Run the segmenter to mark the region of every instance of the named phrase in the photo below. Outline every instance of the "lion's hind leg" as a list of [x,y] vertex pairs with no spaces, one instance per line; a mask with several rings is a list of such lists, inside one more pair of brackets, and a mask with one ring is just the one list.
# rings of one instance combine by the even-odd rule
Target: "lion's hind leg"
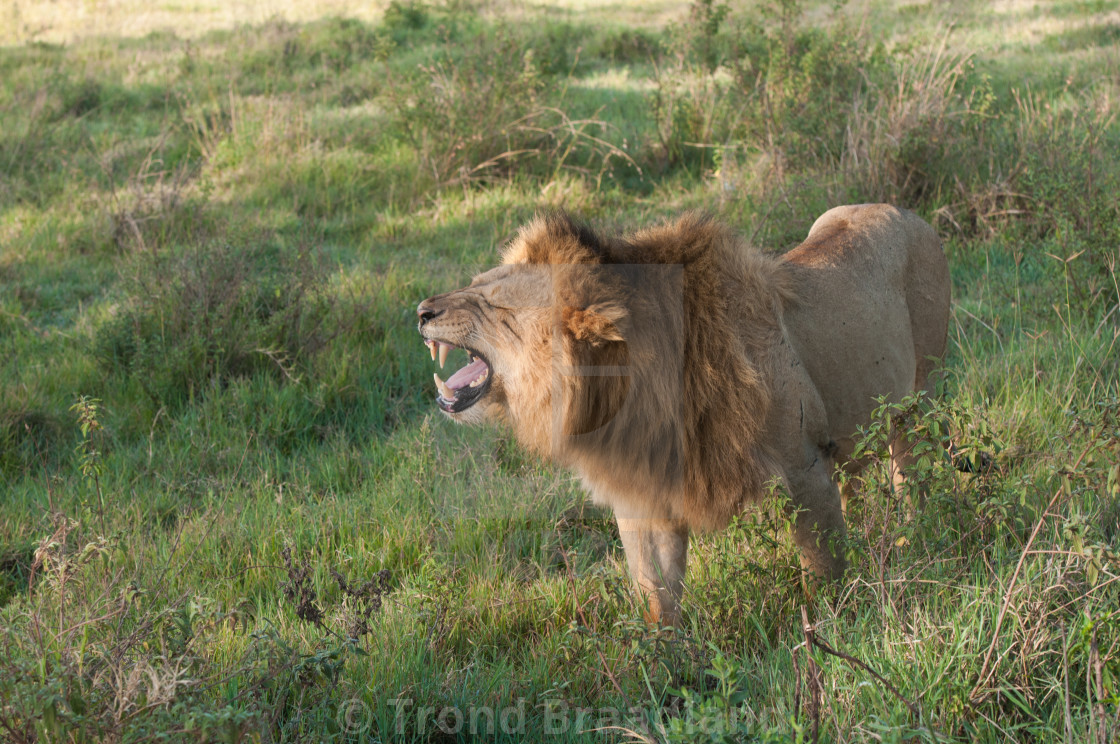
[[911,429],[911,423],[923,416],[929,399],[931,386],[936,370],[932,359],[919,357],[914,389],[904,402],[912,400],[905,411],[892,422],[893,434],[888,444],[889,456],[889,472],[892,494],[896,503],[902,502],[909,517],[913,517],[924,507],[928,493],[928,486],[914,479],[917,469],[918,457],[914,452],[923,450],[921,443],[925,440]]
[[914,442],[904,435],[900,434],[893,439],[889,446],[890,460],[889,465],[892,493],[896,502],[904,501],[908,517],[914,517],[924,506],[927,491],[922,487],[910,488],[911,474],[917,459],[913,454]]

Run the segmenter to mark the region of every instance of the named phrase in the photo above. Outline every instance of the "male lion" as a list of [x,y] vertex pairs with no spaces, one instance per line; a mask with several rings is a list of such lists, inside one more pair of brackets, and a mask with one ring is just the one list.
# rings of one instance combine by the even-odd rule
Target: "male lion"
[[[879,395],[896,401],[913,390],[925,390],[934,361],[945,350],[950,294],[948,266],[935,232],[915,214],[883,204],[833,208],[815,222],[803,244],[779,258],[757,252],[717,221],[695,214],[618,239],[600,236],[561,213],[538,217],[522,228],[506,249],[502,265],[477,276],[468,287],[426,299],[418,306],[419,330],[442,368],[449,349],[464,348],[470,361],[444,381],[436,374],[437,404],[451,419],[471,423],[491,418],[508,422],[523,445],[576,471],[596,502],[613,508],[632,577],[647,600],[647,619],[676,623],[690,529],[717,529],[765,492],[767,483],[778,478],[790,493],[796,543],[810,579],[838,579],[846,567],[839,545],[845,531],[840,494],[832,479],[834,468],[860,469],[852,457],[854,432],[869,420]],[[906,447],[891,447],[897,477],[906,469]]]

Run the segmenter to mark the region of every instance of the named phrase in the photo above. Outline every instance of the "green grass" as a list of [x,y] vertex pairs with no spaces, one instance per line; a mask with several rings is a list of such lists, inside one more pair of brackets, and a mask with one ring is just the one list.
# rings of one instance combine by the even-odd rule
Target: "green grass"
[[[0,696],[0,739],[7,741],[447,741],[480,732],[489,740],[802,741],[852,741],[1111,741],[1120,715],[1120,273],[1120,177],[1115,2],[1011,3],[717,3],[589,6],[402,2],[321,18],[299,5],[270,20],[214,16],[203,3],[83,24],[77,15],[39,26],[40,8],[18,2],[0,59]],[[790,248],[829,205],[862,200],[892,200],[922,213],[941,233],[953,272],[954,304],[943,395],[914,424],[991,459],[991,469],[961,475],[934,448],[917,476],[931,496],[915,516],[890,498],[882,468],[872,468],[849,515],[851,571],[832,597],[806,600],[779,508],[748,514],[727,531],[694,539],[681,630],[656,632],[639,621],[613,520],[589,504],[571,475],[534,461],[501,430],[453,428],[431,406],[430,363],[414,332],[415,303],[493,264],[500,246],[540,207],[562,206],[606,229],[636,227],[692,207],[715,212],[770,251]],[[801,607],[806,605],[819,639],[851,659],[813,650],[821,685],[810,685]],[[885,417],[866,434],[870,451],[881,456]]]

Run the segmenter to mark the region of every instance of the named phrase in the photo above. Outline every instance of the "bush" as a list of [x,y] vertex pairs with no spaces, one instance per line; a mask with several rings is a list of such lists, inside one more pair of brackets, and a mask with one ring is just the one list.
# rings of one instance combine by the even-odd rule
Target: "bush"
[[[973,106],[974,101],[961,95],[962,82],[970,62],[968,56],[949,54],[944,38],[938,47],[906,56],[895,55],[890,59],[884,81],[878,84],[870,81],[855,86],[856,92],[842,117],[843,141],[835,161],[846,192],[839,201],[849,198],[914,205],[936,199],[953,180],[956,166],[965,161],[970,151],[967,128],[973,114],[985,114]],[[986,99],[979,98],[981,108]]]
[[306,246],[287,248],[272,243],[247,240],[242,243],[214,243],[188,248],[177,254],[147,254],[137,259],[133,275],[127,279],[129,297],[120,310],[97,331],[94,352],[103,369],[133,378],[158,405],[174,407],[215,386],[221,386],[235,378],[267,373],[281,381],[297,379],[302,367],[339,332],[331,323],[334,304],[324,291],[324,276],[313,249]]
[[57,448],[65,438],[61,427],[55,417],[47,410],[31,407],[28,401],[13,399],[0,403],[0,476],[17,475],[32,467]]
[[391,73],[386,82],[385,96],[395,115],[395,127],[416,153],[421,166],[418,193],[441,188],[508,179],[516,175],[551,179],[562,170],[574,170],[601,180],[617,162],[635,165],[623,151],[603,138],[608,126],[597,118],[575,119],[564,110],[563,90],[547,84],[546,79],[561,63],[546,54],[543,60],[535,47],[506,29],[500,28],[492,34],[480,34],[459,45],[448,38],[445,51],[428,64],[419,65],[410,74]]
[[769,13],[778,20],[774,27],[765,28],[755,20],[745,21],[731,17],[725,6],[715,6],[699,1],[674,42],[674,59],[657,73],[657,90],[651,101],[664,165],[706,164],[705,152],[715,148],[728,148],[754,155],[763,155],[779,170],[820,167],[838,160],[844,144],[846,118],[843,113],[864,80],[882,74],[885,58],[882,49],[842,25],[837,30],[805,29],[799,25],[800,9],[798,3],[784,2]]

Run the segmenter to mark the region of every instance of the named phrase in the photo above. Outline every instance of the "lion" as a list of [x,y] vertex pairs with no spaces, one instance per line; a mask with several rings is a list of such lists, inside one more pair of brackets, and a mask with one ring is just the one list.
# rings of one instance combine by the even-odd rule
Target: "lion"
[[[621,237],[602,236],[563,213],[540,215],[521,228],[505,249],[500,266],[475,277],[467,287],[428,298],[418,305],[419,332],[442,368],[451,349],[465,350],[468,363],[444,381],[436,372],[437,405],[449,418],[464,423],[505,421],[523,446],[576,472],[594,501],[613,509],[630,572],[651,623],[677,624],[691,530],[717,530],[779,482],[789,494],[794,537],[810,588],[843,575],[844,505],[833,475],[838,467],[858,473],[853,437],[870,419],[880,397],[896,402],[911,392],[929,390],[930,376],[946,347],[950,294],[948,264],[933,228],[913,213],[887,205],[838,206],[817,219],[803,243],[780,257],[760,253],[715,219],[696,213]],[[892,441],[892,478],[905,478],[908,444]]]

